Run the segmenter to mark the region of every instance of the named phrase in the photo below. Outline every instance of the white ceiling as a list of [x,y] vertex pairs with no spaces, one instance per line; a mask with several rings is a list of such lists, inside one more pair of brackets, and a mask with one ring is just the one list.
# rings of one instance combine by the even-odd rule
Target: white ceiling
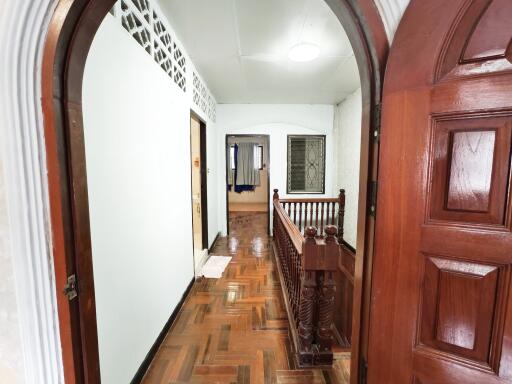
[[[339,102],[359,87],[359,78],[356,62],[348,39],[341,25],[324,0],[160,0],[160,5],[192,60],[219,103],[265,103],[334,104]],[[293,63],[287,57],[291,47],[300,42],[317,43],[321,51],[319,59],[309,63]]]

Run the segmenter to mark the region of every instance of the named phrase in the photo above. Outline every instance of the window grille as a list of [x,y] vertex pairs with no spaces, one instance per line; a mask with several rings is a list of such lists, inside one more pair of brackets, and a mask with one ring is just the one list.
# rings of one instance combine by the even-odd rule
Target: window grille
[[309,135],[303,135],[301,136],[288,136],[287,183],[287,192],[291,194],[310,194],[318,193],[323,194],[325,191],[325,136]]

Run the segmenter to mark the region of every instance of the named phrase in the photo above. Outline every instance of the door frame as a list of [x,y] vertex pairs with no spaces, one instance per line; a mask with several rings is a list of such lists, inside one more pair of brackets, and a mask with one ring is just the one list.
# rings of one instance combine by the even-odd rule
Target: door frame
[[[44,45],[41,81],[44,134],[47,168],[41,174],[47,174],[50,205],[50,222],[59,326],[65,380],[69,383],[100,383],[100,376],[89,216],[82,108],[82,84],[86,58],[97,30],[116,0],[60,0],[51,18]],[[353,355],[351,367],[351,383],[357,383],[359,373],[359,356],[365,357],[367,350],[371,266],[373,251],[374,217],[367,215],[371,181],[377,180],[378,142],[372,139],[379,126],[382,82],[389,46],[383,22],[373,0],[325,0],[341,22],[352,45],[360,72],[363,111],[362,122],[361,160],[358,232],[354,290],[353,345]],[[70,302],[62,293],[68,277],[73,274],[77,275],[80,289],[78,298]]]
[[[207,124],[196,112],[191,109],[190,112],[190,119],[196,119],[200,125],[200,165],[201,187],[201,211],[202,233],[202,250],[209,248],[208,239],[208,197],[207,199],[208,187],[207,182],[208,176],[207,153]],[[192,161],[192,139],[191,141],[190,155]],[[192,186],[192,169],[191,171],[191,188]],[[192,210],[193,208],[193,200],[191,196]]]
[[[267,155],[268,160],[267,169],[267,212],[267,234],[270,235],[270,205],[271,199],[270,190],[271,192],[270,183],[270,135],[266,134],[225,134],[225,147],[224,151],[226,159],[225,162],[225,168],[227,171],[229,164],[230,160],[227,155],[228,143],[228,139],[231,137],[262,137],[266,138],[267,142]],[[226,205],[226,222],[227,234],[229,235],[230,231],[229,220],[229,191],[227,188],[227,173],[226,176],[225,183],[226,187],[225,191]]]

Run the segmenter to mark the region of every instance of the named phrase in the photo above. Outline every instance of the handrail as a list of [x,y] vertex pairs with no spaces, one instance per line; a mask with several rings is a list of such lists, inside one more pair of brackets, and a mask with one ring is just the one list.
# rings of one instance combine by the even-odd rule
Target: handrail
[[[343,232],[343,223],[345,196],[342,189],[339,197],[334,199],[279,199],[278,190],[274,190],[273,204],[274,208],[273,240],[274,252],[290,324],[290,332],[294,347],[297,366],[327,366],[332,364],[333,358],[332,352],[335,284],[334,277],[340,255],[340,247],[337,235],[340,228]],[[319,220],[319,205],[321,205],[321,222],[322,228],[319,233],[316,227],[307,224],[313,222],[313,214],[316,213],[315,222]],[[295,209],[299,203],[299,221],[294,210],[294,220],[289,216],[292,211],[292,203]],[[322,203],[328,203],[324,219],[324,207]],[[304,217],[304,233],[301,232],[301,224]],[[334,211],[338,204],[338,214]],[[301,203],[307,203],[304,207],[304,211]],[[338,225],[333,225],[336,220]],[[287,203],[288,213],[285,207]]]
[[337,202],[338,198],[293,198],[289,198],[287,199],[280,199],[278,200],[282,203],[295,202],[315,202],[313,203],[320,202]]

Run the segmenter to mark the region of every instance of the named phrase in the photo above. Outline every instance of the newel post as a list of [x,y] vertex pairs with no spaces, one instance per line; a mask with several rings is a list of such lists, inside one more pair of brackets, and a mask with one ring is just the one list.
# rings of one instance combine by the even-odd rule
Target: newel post
[[[304,269],[302,273],[301,280],[301,291],[299,311],[299,321],[298,332],[300,345],[299,356],[299,361],[300,365],[313,365],[313,360],[312,345],[314,337],[314,325],[313,327],[316,292],[316,271]],[[316,246],[316,242],[315,237],[318,229],[309,226],[306,230],[306,236],[304,248],[306,254],[310,248]]]
[[320,364],[331,365],[333,360],[332,348],[333,340],[333,331],[332,331],[334,315],[334,307],[336,287],[334,276],[336,265],[333,261],[338,260],[339,254],[339,244],[336,237],[337,233],[336,226],[331,225],[326,227],[325,250],[326,257],[329,261],[326,266],[325,270],[318,274],[318,325],[316,331],[316,341],[318,345],[319,353],[316,358]]
[[273,200],[279,200],[279,198],[278,189],[274,189],[273,192],[274,192],[273,196]]
[[339,198],[338,196],[339,201],[338,222],[338,241],[341,245],[343,243],[344,229],[345,204],[345,191],[344,189],[340,189]]

